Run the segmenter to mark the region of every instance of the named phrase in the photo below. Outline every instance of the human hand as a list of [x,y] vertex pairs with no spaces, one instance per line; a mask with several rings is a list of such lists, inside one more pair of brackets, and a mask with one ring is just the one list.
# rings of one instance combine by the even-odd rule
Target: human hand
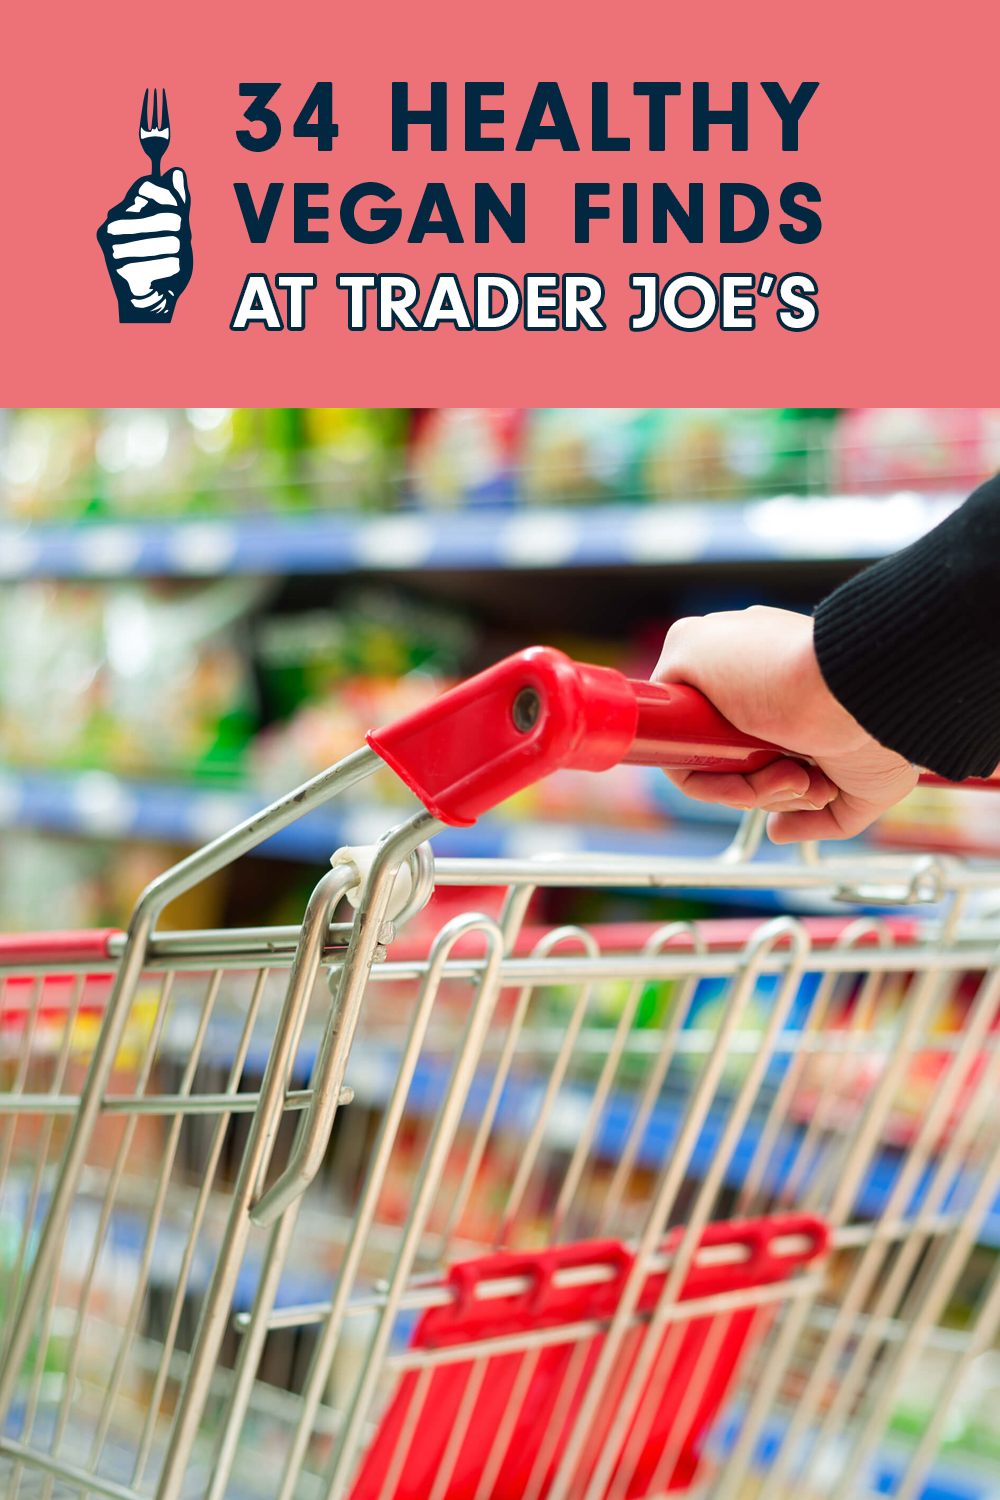
[[685,794],[697,800],[769,811],[768,833],[773,842],[848,838],[858,833],[915,787],[918,773],[904,758],[875,741],[834,697],[822,677],[813,645],[812,618],[776,608],[756,606],[746,609],[678,620],[668,631],[652,681],[687,684],[700,690],[737,729],[811,758],[813,767],[783,757],[753,773],[678,771],[665,773]]
[[170,322],[177,299],[189,282],[193,266],[189,217],[190,207],[189,191],[183,169],[176,168],[156,180],[146,176],[134,183],[120,204],[112,208],[97,234],[118,303],[120,322]]

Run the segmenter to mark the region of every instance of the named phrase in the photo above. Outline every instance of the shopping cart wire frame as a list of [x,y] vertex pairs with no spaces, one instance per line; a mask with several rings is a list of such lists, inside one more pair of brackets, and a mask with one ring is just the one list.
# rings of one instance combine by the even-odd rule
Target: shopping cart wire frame
[[[703,952],[692,928],[655,932],[642,953],[604,954],[582,929],[557,930],[525,957],[513,954],[533,889],[541,887],[774,888],[775,868],[752,864],[764,819],[751,814],[721,861],[584,856],[433,863],[426,842],[446,825],[462,825],[562,765],[598,771],[622,763],[752,770],[781,752],[740,735],[691,689],[630,683],[616,673],[532,647],[369,738],[369,745],[175,866],[142,893],[125,936],[102,934],[104,965],[89,942],[10,946],[0,960],[8,976],[33,975],[20,1055],[0,1126],[0,1169],[8,1171],[19,1120],[40,1119],[45,1147],[34,1168],[0,1367],[0,1456],[14,1462],[14,1490],[27,1467],[77,1491],[134,1500],[155,1457],[155,1500],[226,1495],[248,1411],[260,1400],[258,1365],[270,1330],[315,1325],[320,1331],[294,1414],[279,1496],[348,1494],[387,1370],[409,1368],[390,1347],[399,1314],[447,1294],[414,1278],[442,1180],[504,989],[519,995],[436,1257],[446,1263],[495,1126],[528,1009],[539,986],[576,985],[577,993],[513,1182],[500,1242],[518,1213],[599,982],[631,986],[570,1157],[552,1222],[553,1242],[570,1216],[647,981],[676,982],[679,996],[635,1112],[601,1220],[609,1230],[668,1072],[700,977],[728,983],[726,1004],[657,1177],[611,1317],[585,1335],[596,1351],[532,1492],[556,1500],[630,1495],[665,1347],[696,1316],[681,1295],[765,1084],[773,1093],[735,1204],[741,1214],[768,1198],[771,1167],[839,978],[868,972],[846,1031],[851,1041],[821,1080],[784,1187],[799,1174],[803,1208],[821,1211],[838,1255],[854,1259],[851,1277],[762,1483],[765,1500],[800,1473],[804,1446],[818,1463],[851,1418],[857,1437],[831,1493],[854,1496],[910,1363],[929,1342],[1000,1187],[1000,1152],[989,1149],[986,1108],[1000,1081],[1000,1054],[992,1041],[1000,994],[993,943],[958,936],[970,896],[997,889],[997,872],[938,856],[820,859],[814,849],[780,871],[781,888],[882,904],[946,902],[934,935],[895,945],[870,917],[847,925],[834,945],[815,950],[801,921],[785,917],[762,926],[738,952]],[[37,1343],[50,1332],[67,1236],[100,1120],[117,1111],[131,1132],[142,1115],[169,1115],[172,1129],[153,1195],[139,1278],[87,1454],[64,1456],[87,1307],[79,1307],[54,1430],[31,1437],[44,1385]],[[386,764],[423,803],[364,859],[347,851],[315,887],[299,930],[157,934],[155,921],[169,902]],[[106,1446],[133,1351],[183,1118],[213,1118],[216,1162],[230,1118],[244,1111],[250,1122],[189,1354],[176,1347],[182,1293],[175,1296],[128,1478],[109,1477]],[[346,1073],[368,985],[406,979],[419,985],[410,1028],[329,1299],[303,1308],[274,1309],[305,1194],[326,1156],[338,1108],[351,1099]],[[409,1094],[445,981],[471,982],[473,996],[384,1288],[359,1298],[359,1277]],[[825,1282],[815,1264],[776,1287],[731,1293],[738,1306],[782,1309],[713,1494],[735,1500],[815,1321]],[[967,971],[984,975],[944,1063],[940,1082],[873,1220],[853,1215],[915,1049],[922,1048],[946,986]],[[862,1050],[879,977],[913,975],[898,1032],[839,1146],[838,1171],[821,1189],[803,1165],[832,1133],[852,1049]],[[440,931],[425,960],[385,961],[394,931],[425,905],[434,884],[506,886],[501,915],[456,917]],[[224,1091],[198,1095],[193,1082],[224,969],[258,968],[243,1035]],[[174,1096],[148,1088],[175,974],[196,969],[213,973],[186,1069]],[[368,1313],[375,1327],[323,1473],[309,1484],[303,1461],[329,1412],[324,1387],[346,1324]],[[50,1089],[30,1095],[25,1086],[48,973],[77,973]],[[691,1162],[714,1113],[740,1031],[766,975],[777,987],[716,1139],[712,1158],[692,1187]],[[133,1094],[108,1092],[144,974],[163,974],[155,1018]],[[81,1092],[63,1094],[73,1021],[90,974],[112,976]],[[270,968],[289,971],[259,1091],[241,1094],[240,1075]],[[271,1231],[249,1313],[238,1314],[239,1353],[223,1380],[219,1361],[254,1226]],[[289,1085],[320,968],[337,976],[307,1089]],[[951,1391],[1000,1323],[1000,1278],[994,1277],[944,1384]],[[931,1416],[895,1493],[912,1496],[936,1452],[947,1402]],[[130,1147],[123,1138],[108,1180],[83,1291],[89,1296]],[[820,976],[789,1067],[769,1083],[806,972]],[[470,1394],[443,1460],[434,1497],[446,1498],[476,1406]],[[190,1466],[221,1378],[227,1390],[210,1463],[197,1478]],[[177,1285],[190,1276],[211,1199],[208,1179],[195,1199]],[[653,1306],[639,1309],[681,1201],[685,1224]],[[268,1174],[284,1113],[298,1113],[294,1142],[273,1182]],[[71,1121],[52,1184],[42,1177],[57,1117]],[[715,1348],[709,1320],[690,1390],[705,1391]],[[618,1402],[598,1456],[587,1450],[612,1390]],[[681,1451],[669,1437],[654,1478],[665,1488]],[[350,925],[331,922],[348,892],[359,903]],[[168,1382],[177,1389],[165,1441],[161,1407]],[[485,953],[454,955],[476,933]],[[530,1327],[514,1340],[526,1359],[533,1347]]]

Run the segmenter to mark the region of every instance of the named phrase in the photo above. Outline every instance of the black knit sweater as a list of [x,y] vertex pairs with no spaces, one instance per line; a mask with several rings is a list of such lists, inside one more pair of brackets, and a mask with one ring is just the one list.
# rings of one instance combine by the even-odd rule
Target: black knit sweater
[[875,739],[913,762],[951,780],[990,775],[1000,762],[1000,479],[999,475],[981,486],[957,511],[916,543],[856,576],[821,603],[815,614],[815,646],[822,675],[834,695]]

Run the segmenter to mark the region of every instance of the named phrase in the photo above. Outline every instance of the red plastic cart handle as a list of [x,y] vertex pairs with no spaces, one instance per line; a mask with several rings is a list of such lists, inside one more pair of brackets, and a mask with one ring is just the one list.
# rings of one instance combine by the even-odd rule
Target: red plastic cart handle
[[105,963],[109,959],[111,939],[122,935],[118,929],[108,929],[0,934],[0,962],[4,967],[25,966],[50,963],[57,964],[85,964],[89,961]]
[[[467,826],[492,807],[560,768],[603,771],[623,762],[672,769],[753,772],[781,756],[808,759],[740,732],[693,687],[631,681],[613,669],[574,662],[556,649],[531,646],[453,688],[430,703],[366,737],[369,744],[439,820],[454,826]],[[969,781],[961,784],[1000,787],[999,781]],[[926,776],[920,780],[943,784],[941,778]]]

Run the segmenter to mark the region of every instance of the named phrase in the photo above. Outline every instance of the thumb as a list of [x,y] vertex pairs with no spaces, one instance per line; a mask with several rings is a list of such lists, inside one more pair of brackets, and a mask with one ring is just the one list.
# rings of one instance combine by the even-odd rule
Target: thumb
[[188,189],[186,180],[186,176],[182,168],[174,168],[171,173],[171,183],[174,191],[181,203],[188,203]]

